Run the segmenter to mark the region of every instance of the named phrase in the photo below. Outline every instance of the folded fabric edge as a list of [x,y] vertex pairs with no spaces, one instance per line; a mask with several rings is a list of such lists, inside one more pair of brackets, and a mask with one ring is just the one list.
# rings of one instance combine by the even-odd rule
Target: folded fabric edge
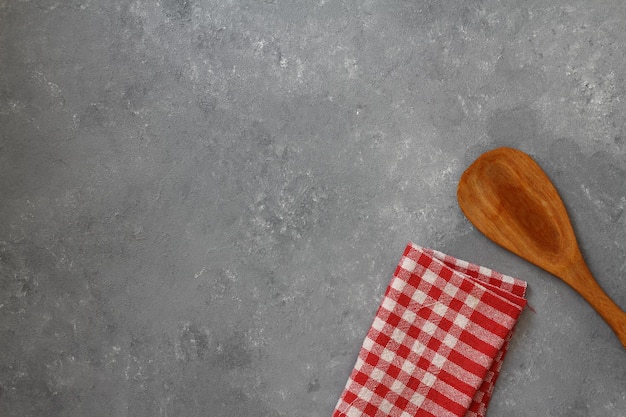
[[422,247],[409,241],[405,250],[405,257],[410,248],[418,252],[424,253],[432,257],[434,261],[458,274],[462,274],[465,277],[472,279],[479,285],[495,293],[500,297],[507,301],[523,308],[526,304],[525,294],[527,289],[527,282],[498,272],[492,269],[465,261],[432,249]]
[[[445,271],[449,274],[457,279],[466,280],[471,283],[484,294],[489,304],[514,319],[518,317],[526,304],[526,300],[522,297],[520,297],[486,283],[482,280],[478,279],[452,268],[439,259],[434,257],[431,252],[415,245],[407,245],[400,263],[396,271],[396,275],[401,273],[404,270],[406,274],[416,274],[416,270],[429,270],[438,273],[438,271]],[[419,273],[412,278],[415,282],[420,280]],[[450,256],[449,259],[455,259]]]
[[444,263],[453,269],[464,273],[472,277],[480,280],[489,284],[497,286],[514,294],[521,297],[525,296],[527,286],[526,282],[517,278],[501,273],[490,268],[466,261],[452,256],[439,251],[420,246],[410,241],[406,245],[428,254]]

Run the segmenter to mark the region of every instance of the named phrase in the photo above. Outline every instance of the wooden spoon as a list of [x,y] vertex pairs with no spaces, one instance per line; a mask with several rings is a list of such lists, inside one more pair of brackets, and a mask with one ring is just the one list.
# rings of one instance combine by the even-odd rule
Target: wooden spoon
[[587,301],[609,325],[626,349],[626,314],[606,294],[595,281],[582,256],[572,227],[564,205],[552,183],[536,162],[524,152],[509,148],[499,148],[482,154],[462,175],[458,187],[457,196],[460,207],[469,220],[484,234],[496,243],[565,281]]

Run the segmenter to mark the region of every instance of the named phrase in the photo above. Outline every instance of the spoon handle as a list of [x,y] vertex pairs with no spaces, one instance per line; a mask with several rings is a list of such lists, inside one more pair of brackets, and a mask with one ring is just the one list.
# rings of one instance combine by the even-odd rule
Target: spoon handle
[[624,347],[626,349],[626,314],[604,291],[593,277],[581,254],[570,268],[562,271],[559,275],[566,282],[584,298],[596,311],[612,329]]

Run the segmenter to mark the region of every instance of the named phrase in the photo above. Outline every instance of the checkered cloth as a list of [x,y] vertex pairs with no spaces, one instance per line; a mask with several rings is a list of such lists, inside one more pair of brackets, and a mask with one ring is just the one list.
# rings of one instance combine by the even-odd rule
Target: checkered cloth
[[526,304],[524,297],[526,286],[525,282],[429,249],[423,248],[410,243],[406,248],[363,344],[354,368],[332,417],[383,416],[411,417],[416,416],[446,417],[451,416],[484,416],[516,322]]

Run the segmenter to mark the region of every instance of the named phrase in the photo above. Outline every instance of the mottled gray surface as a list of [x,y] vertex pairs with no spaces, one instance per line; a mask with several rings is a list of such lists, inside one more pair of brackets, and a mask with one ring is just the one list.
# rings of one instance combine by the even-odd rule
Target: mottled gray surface
[[561,282],[490,243],[460,214],[454,194],[461,171],[482,152],[505,144],[531,153],[552,177],[569,209],[585,255],[599,282],[622,308],[626,307],[626,5],[622,0],[490,1],[359,1],[59,0],[0,0],[0,416],[329,416],[349,374],[362,340],[406,242],[410,240],[528,280],[530,306],[520,321],[489,411],[489,417],[570,416],[622,417],[626,415],[626,351],[590,307]]

